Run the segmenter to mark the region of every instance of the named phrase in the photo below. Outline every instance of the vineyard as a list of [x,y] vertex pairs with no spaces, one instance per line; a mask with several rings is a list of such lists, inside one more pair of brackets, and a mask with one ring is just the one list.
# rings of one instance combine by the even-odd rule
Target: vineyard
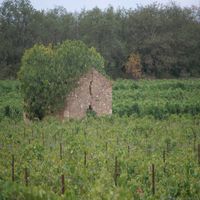
[[142,80],[137,82],[129,80],[118,80],[113,83],[113,115],[105,117],[95,117],[89,116],[81,121],[71,120],[63,123],[52,117],[48,117],[43,122],[35,121],[30,124],[24,124],[22,117],[22,99],[19,91],[20,87],[18,81],[0,81],[0,88],[0,143],[0,200],[53,199],[117,199],[140,199],[149,200],[153,199],[186,200],[200,200],[200,83],[198,79],[190,79],[188,80]]

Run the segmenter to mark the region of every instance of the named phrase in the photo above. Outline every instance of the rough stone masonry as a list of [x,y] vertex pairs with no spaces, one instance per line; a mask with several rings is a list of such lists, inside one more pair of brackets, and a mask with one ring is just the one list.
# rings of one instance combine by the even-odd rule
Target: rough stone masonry
[[62,119],[67,118],[74,118],[79,119],[84,117],[85,116],[88,109],[92,110],[96,112],[97,116],[108,115],[112,114],[112,82],[96,70],[92,69],[87,73],[80,78],[78,82],[77,87],[70,93],[66,99],[65,105],[63,110],[60,112],[60,116]]

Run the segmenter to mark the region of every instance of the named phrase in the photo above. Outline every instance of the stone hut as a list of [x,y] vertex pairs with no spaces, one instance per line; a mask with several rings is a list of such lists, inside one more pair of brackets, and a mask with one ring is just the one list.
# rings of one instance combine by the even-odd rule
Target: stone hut
[[97,116],[108,115],[112,114],[112,82],[96,70],[93,68],[80,78],[77,84],[77,86],[66,98],[64,109],[60,112],[60,115],[61,119],[68,118],[74,118],[78,119],[83,118],[88,110],[91,110],[95,112]]

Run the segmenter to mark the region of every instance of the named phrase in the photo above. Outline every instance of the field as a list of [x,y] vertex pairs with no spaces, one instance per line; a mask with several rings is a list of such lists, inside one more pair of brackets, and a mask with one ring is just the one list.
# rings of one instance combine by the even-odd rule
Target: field
[[0,142],[0,199],[14,199],[18,200],[33,199],[117,199],[142,199],[146,200],[155,199],[165,199],[196,200],[200,199],[200,147],[198,148],[200,141],[200,79],[190,79],[188,80],[144,80],[138,81],[118,80],[113,83],[113,116],[99,118],[90,116],[82,120],[71,120],[63,123],[52,117],[47,118],[41,122],[34,122],[28,125],[24,124],[22,117],[22,98],[19,91],[19,83],[15,81],[0,81],[0,88]]

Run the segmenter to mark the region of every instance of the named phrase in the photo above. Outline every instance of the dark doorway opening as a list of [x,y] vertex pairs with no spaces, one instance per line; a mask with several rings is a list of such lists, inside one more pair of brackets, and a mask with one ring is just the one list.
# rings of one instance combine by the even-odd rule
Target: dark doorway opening
[[88,110],[93,111],[92,106],[90,104]]
[[90,104],[86,112],[87,116],[90,117],[95,117],[96,115],[96,113],[93,109],[91,104]]

